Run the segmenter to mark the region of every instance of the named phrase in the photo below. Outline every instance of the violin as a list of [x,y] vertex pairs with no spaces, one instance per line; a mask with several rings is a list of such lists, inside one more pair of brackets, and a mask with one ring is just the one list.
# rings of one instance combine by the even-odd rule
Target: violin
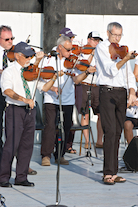
[[10,50],[7,51],[7,57],[11,63],[12,62],[15,61],[14,52],[14,46],[15,48],[14,44],[10,49]]
[[[7,58],[8,58],[10,62],[12,62],[16,60],[14,54],[14,47],[16,46],[13,45],[10,50],[7,51]],[[31,49],[35,52],[35,51],[32,47]],[[35,55],[35,54],[31,57],[32,59]]]
[[109,47],[109,52],[111,55],[111,59],[114,60],[118,58],[118,56],[121,60],[122,59],[127,55],[128,51],[128,47],[126,46],[119,46],[119,44],[115,43],[111,43]]
[[[37,79],[39,72],[40,68],[38,68],[38,67],[34,65],[31,65],[29,66],[25,68],[24,67],[23,75],[25,79],[25,80],[29,81],[33,81],[33,80]],[[55,71],[53,67],[49,66],[46,66],[48,67],[41,68],[40,77],[44,79],[49,79],[53,78],[54,74],[58,71]],[[64,72],[67,75],[71,76],[75,76],[75,74],[74,73]]]
[[95,48],[96,47],[90,47],[92,46],[88,44],[86,45],[85,45],[81,47],[77,45],[73,45],[72,52],[73,53],[77,55],[81,54],[79,53],[87,54],[91,54],[92,52]]
[[68,69],[71,69],[75,67],[76,68],[81,71],[86,71],[89,66],[90,66],[89,61],[84,59],[80,60],[78,60],[78,57],[73,55],[70,55],[70,57],[65,59],[64,63],[64,67]]

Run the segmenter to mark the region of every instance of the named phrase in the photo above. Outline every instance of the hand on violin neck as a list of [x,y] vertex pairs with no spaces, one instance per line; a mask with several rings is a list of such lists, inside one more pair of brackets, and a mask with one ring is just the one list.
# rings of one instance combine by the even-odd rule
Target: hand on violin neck
[[42,51],[38,52],[36,54],[36,60],[34,64],[35,65],[39,66],[38,65],[39,63],[44,56],[44,52]]
[[136,51],[131,51],[133,52],[129,52],[131,53],[130,58],[131,59],[135,59],[135,58],[138,54],[137,55]]
[[[62,70],[58,72],[58,76],[63,76],[64,74],[63,70]],[[57,73],[55,74],[56,76],[57,78]]]

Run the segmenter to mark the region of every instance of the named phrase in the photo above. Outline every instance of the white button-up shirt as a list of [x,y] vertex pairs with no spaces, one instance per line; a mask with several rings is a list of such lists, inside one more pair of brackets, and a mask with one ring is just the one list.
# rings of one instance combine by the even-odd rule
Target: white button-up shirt
[[[25,89],[24,91],[23,82],[21,76],[21,69],[22,67],[18,62],[14,61],[14,65],[13,63],[10,67],[7,67],[3,72],[1,78],[1,87],[3,95],[6,96],[6,102],[10,104],[19,105],[17,106],[22,106],[26,105],[25,103],[20,101],[16,100],[13,99],[8,96],[5,95],[4,92],[6,89],[10,89],[12,90],[19,95],[25,98],[26,98]],[[35,90],[36,80],[32,81],[27,81],[28,85],[30,89],[31,95],[33,96]],[[38,83],[37,88],[41,93],[44,84],[46,83],[42,80],[39,80]]]
[[[0,48],[0,69],[3,70],[3,58],[4,50],[5,50],[1,45]],[[8,66],[12,65],[13,63],[14,62],[10,62],[7,57],[7,62]],[[0,75],[0,89],[1,87],[1,73]]]
[[[136,90],[137,90],[135,77],[132,71],[130,64],[130,62],[128,61],[118,70],[116,66],[117,62],[121,61],[120,60],[118,57],[116,60],[112,60],[110,56],[109,50],[110,42],[107,40],[104,41],[98,44],[95,50],[95,60],[98,77],[97,78],[97,85],[107,85],[115,87],[123,87],[127,89],[128,88],[134,88],[136,92]],[[127,83],[128,81],[128,85]]]

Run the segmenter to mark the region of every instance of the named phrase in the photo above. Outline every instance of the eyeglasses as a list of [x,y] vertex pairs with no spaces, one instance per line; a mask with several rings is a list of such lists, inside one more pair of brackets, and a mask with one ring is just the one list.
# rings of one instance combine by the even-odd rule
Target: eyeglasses
[[73,48],[69,49],[66,48],[62,45],[63,48],[68,52],[72,51]]
[[10,40],[14,40],[16,38],[14,37],[9,38],[3,39],[5,38],[0,37],[2,39],[6,41],[6,42]]
[[31,58],[33,57],[31,56],[27,56],[23,54],[23,55],[26,59],[30,57]]
[[109,31],[109,33],[114,37],[118,37],[120,38],[124,35],[122,34],[118,34],[120,35],[115,34],[111,34],[113,33]]
[[91,36],[90,40],[93,40],[95,42],[99,42],[102,41],[98,38],[92,38]]
[[21,55],[26,58],[26,59],[30,57],[31,58],[34,56],[27,56],[22,53],[18,53]]

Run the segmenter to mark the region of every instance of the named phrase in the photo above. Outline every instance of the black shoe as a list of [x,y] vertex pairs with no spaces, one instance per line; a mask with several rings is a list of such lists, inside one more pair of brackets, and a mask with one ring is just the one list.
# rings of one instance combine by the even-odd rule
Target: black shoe
[[18,185],[25,186],[33,187],[34,185],[34,183],[32,182],[27,181],[29,180],[24,180],[26,181],[18,182],[16,180],[14,185]]
[[12,187],[12,184],[8,182],[0,182],[0,187]]

